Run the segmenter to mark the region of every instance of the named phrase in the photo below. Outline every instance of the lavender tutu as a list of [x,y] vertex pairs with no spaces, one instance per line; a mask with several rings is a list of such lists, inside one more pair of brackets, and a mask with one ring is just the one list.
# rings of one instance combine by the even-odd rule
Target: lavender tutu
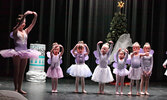
[[39,51],[30,49],[27,49],[27,40],[28,36],[27,34],[23,34],[23,35],[18,31],[15,38],[13,35],[13,32],[10,33],[10,36],[13,40],[14,38],[15,49],[11,49],[1,50],[0,53],[2,56],[6,58],[7,57],[19,56],[19,57],[23,59],[28,58],[38,58],[41,53]]
[[122,69],[117,69],[116,67],[113,71],[114,74],[121,76],[126,76],[130,73],[129,72],[126,68]]
[[62,63],[61,59],[62,61],[62,57],[59,55],[61,54],[55,55],[52,53],[52,58],[49,51],[48,53],[47,51],[47,57],[48,57],[50,61],[47,62],[52,65],[48,68],[47,73],[47,77],[54,78],[63,78],[64,76],[63,77],[63,72],[60,66],[61,62]]
[[1,50],[0,53],[4,58],[16,56],[18,56],[23,59],[26,58],[38,58],[41,53],[39,51],[35,50],[28,49],[26,50],[21,50],[17,51],[13,49],[7,49],[5,50]]
[[108,66],[105,68],[103,68],[98,65],[95,69],[92,76],[91,80],[96,81],[94,82],[107,83],[114,81],[114,79],[111,73],[110,67]]
[[88,66],[84,63],[82,64],[73,64],[67,69],[67,73],[72,76],[75,77],[86,77],[84,78],[89,77],[93,74],[92,73]]
[[128,78],[134,80],[140,80],[141,78],[141,76],[142,72],[141,67],[137,68],[134,68],[130,67],[129,72]]
[[55,67],[51,66],[50,66],[47,71],[47,77],[54,78],[63,78],[64,76],[63,77],[63,72],[60,66]]

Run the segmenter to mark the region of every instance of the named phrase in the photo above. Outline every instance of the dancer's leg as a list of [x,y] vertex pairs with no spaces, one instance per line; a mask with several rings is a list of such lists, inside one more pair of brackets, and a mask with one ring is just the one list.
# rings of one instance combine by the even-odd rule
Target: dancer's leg
[[82,91],[84,93],[86,93],[85,88],[85,81],[84,77],[81,77],[81,79]]
[[143,74],[141,77],[140,90],[141,94],[143,95],[144,94],[143,89],[144,82],[145,80],[145,76]]
[[76,89],[75,92],[79,92],[78,91],[79,79],[79,77],[76,77],[75,85]]
[[124,81],[125,76],[121,76],[121,94],[123,94]]
[[55,88],[55,79],[54,78],[50,79],[52,80],[52,92],[54,92]]
[[14,56],[13,58],[14,72],[14,81],[15,91],[18,91],[18,81],[20,68],[20,60],[19,56]]
[[127,94],[131,95],[132,93],[132,89],[134,82],[135,81],[131,79],[130,84],[130,92]]
[[146,90],[148,90],[149,82],[149,76],[146,76],[145,87],[145,94],[148,95],[149,95],[148,91]]
[[21,94],[26,94],[26,92],[22,90],[22,84],[24,77],[25,69],[27,65],[27,59],[21,59],[20,66],[19,76],[18,83],[18,92],[23,93]]
[[116,90],[116,94],[119,94],[118,89],[120,80],[120,76],[118,75],[116,75],[116,85],[115,86]]
[[137,95],[140,95],[139,91],[140,85],[139,84],[139,80],[136,80],[136,83]]

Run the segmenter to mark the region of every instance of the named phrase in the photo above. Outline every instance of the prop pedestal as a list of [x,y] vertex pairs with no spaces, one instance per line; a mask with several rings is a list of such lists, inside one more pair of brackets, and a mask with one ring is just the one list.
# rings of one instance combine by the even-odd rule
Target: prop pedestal
[[32,82],[45,82],[46,80],[46,73],[44,72],[45,64],[45,53],[46,45],[42,44],[30,44],[30,49],[33,49],[38,51],[42,53],[41,54],[38,59],[30,59],[29,66],[29,70],[26,74],[26,80]]

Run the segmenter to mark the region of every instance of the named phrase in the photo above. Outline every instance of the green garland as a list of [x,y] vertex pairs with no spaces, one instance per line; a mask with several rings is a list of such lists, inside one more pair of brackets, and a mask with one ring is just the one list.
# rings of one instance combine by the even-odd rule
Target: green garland
[[122,12],[119,12],[115,13],[111,23],[110,24],[110,31],[107,36],[106,41],[109,42],[107,41],[112,40],[114,43],[118,40],[119,36],[125,33],[128,33],[127,28],[127,22],[126,15],[121,13]]

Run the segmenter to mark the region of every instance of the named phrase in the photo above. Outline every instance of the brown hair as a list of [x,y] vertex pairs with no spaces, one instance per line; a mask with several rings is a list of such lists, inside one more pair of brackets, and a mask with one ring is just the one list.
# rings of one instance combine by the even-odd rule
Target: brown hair
[[25,19],[23,14],[19,14],[16,20],[16,23],[20,23],[23,19],[24,18]]

